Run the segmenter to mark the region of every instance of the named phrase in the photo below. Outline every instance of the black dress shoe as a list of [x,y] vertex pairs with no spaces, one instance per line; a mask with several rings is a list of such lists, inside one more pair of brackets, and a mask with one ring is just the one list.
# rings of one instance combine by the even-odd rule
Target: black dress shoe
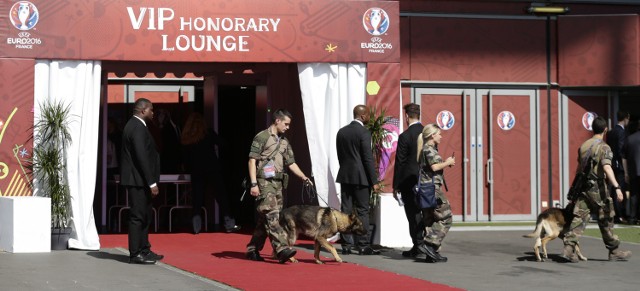
[[342,247],[341,252],[342,255],[349,255],[353,253],[352,249],[349,247]]
[[150,250],[146,251],[143,251],[141,254],[147,258],[153,260],[158,261],[163,259],[164,257],[164,255],[161,255],[154,252]]
[[433,261],[439,261],[441,257],[439,256],[432,246],[424,243],[419,245],[418,246],[418,250],[422,253],[426,255],[427,255],[428,259],[430,258]]
[[434,263],[443,263],[448,261],[448,258],[440,255],[440,254],[436,252],[437,258],[430,258],[428,255],[425,259],[425,262]]
[[277,253],[277,257],[279,261],[279,263],[283,264],[296,254],[297,252],[295,249],[291,248],[286,248]]
[[374,249],[369,246],[364,246],[366,247],[362,247],[359,251],[359,255],[379,255],[380,253],[380,251]]
[[246,256],[249,260],[256,261],[264,261],[264,260],[259,253],[259,252],[256,251],[246,252]]
[[419,252],[415,246],[410,249],[411,250],[405,251],[403,251],[402,254],[403,257],[416,257]]
[[130,258],[129,263],[132,264],[155,264],[156,262],[156,260],[151,259],[141,254],[136,255],[138,256],[132,257]]

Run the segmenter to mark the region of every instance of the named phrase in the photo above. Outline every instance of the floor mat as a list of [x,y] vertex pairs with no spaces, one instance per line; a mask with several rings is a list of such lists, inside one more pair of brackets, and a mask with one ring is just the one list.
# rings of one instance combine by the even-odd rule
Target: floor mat
[[[332,258],[320,257],[326,263],[322,265],[316,264],[312,253],[299,250],[296,256],[300,263],[279,264],[277,260],[271,259],[271,250],[267,240],[267,245],[261,254],[266,260],[265,262],[256,262],[245,259],[245,247],[250,238],[249,234],[230,233],[201,233],[197,235],[185,233],[151,234],[150,239],[153,251],[166,256],[162,262],[201,276],[244,290],[408,290],[460,290],[452,287],[351,263],[336,263]],[[108,234],[100,236],[101,248],[121,247],[127,249],[127,234]],[[297,243],[311,244],[313,242],[300,240]]]

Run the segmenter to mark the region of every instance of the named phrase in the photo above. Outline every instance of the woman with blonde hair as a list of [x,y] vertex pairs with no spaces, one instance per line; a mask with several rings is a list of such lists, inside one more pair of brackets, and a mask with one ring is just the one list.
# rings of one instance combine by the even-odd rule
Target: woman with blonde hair
[[437,150],[442,138],[440,128],[435,124],[427,124],[423,129],[422,133],[418,137],[418,149],[423,149],[418,154],[417,158],[420,166],[420,173],[419,178],[421,184],[428,183],[433,183],[435,186],[435,193],[437,202],[437,206],[433,208],[422,208],[423,224],[425,230],[424,235],[423,242],[417,246],[419,251],[427,255],[427,261],[436,262],[446,262],[447,258],[440,255],[439,251],[441,244],[452,224],[452,217],[451,206],[442,189],[444,184],[443,169],[447,167],[451,167],[455,165],[455,159],[453,156],[443,160]]

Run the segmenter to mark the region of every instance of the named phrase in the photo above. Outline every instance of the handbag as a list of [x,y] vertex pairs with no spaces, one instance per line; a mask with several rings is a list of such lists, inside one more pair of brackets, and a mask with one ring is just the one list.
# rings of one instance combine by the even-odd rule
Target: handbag
[[421,183],[421,175],[422,169],[420,168],[418,172],[418,182],[414,185],[413,190],[415,194],[416,205],[421,209],[428,208],[433,208],[437,207],[437,201],[435,191],[435,184],[432,182],[425,183]]
[[437,201],[435,193],[435,184],[431,182],[425,183],[421,183],[418,177],[418,182],[413,189],[415,194],[416,204],[420,209],[429,208],[433,208],[437,207]]

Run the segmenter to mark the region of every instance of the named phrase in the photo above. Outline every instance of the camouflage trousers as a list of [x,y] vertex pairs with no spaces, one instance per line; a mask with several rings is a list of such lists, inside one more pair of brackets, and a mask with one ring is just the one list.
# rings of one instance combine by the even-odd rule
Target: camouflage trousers
[[581,236],[582,236],[591,216],[591,212],[597,213],[597,221],[602,237],[604,243],[607,249],[612,250],[617,249],[620,243],[618,236],[613,234],[612,230],[614,226],[614,218],[615,214],[613,201],[610,197],[603,201],[599,201],[597,193],[593,193],[589,195],[590,198],[581,195],[576,199],[573,211],[574,218],[571,222],[570,229],[565,235],[563,240],[564,244],[573,246],[577,245]]
[[274,251],[279,252],[288,246],[286,235],[279,223],[279,214],[283,207],[283,199],[282,190],[283,188],[282,181],[276,180],[272,180],[258,179],[260,194],[256,199],[255,204],[258,217],[256,227],[247,248],[247,252],[258,251],[262,250],[266,241],[267,235],[269,238]]
[[425,230],[424,235],[424,241],[429,245],[439,248],[441,244],[448,232],[452,224],[452,213],[450,203],[438,185],[436,185],[436,196],[438,204],[437,208],[432,208],[422,209],[423,220],[422,222]]

